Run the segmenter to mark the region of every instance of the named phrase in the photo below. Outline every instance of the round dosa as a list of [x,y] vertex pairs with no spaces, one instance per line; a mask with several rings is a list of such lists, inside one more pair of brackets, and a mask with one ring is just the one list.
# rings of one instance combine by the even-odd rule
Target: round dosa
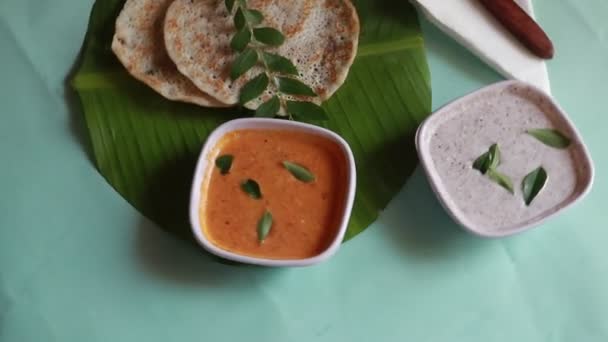
[[211,107],[224,107],[228,105],[199,90],[190,80],[179,72],[167,54],[165,49],[162,30],[166,11],[172,0],[127,0],[116,21],[115,32],[112,43],[112,50],[130,74],[146,84],[166,98]]
[[[286,36],[285,42],[279,48],[264,48],[269,52],[278,53],[290,59],[296,66],[300,74],[299,79],[311,87],[319,95],[316,102],[329,98],[343,83],[353,62],[358,44],[359,23],[355,7],[347,0],[248,0],[248,8],[260,10],[265,17],[261,25],[276,28]],[[263,72],[263,67],[258,64],[234,82],[230,80],[230,68],[237,54],[230,48],[230,41],[235,32],[232,16],[228,12],[223,1],[213,0],[175,0],[169,7],[165,18],[164,35],[167,52],[181,73],[188,77],[198,88],[225,103],[234,104],[238,102],[239,90],[249,80]],[[271,81],[269,88],[261,97],[246,104],[248,108],[255,109],[259,104],[272,96],[276,89]]]

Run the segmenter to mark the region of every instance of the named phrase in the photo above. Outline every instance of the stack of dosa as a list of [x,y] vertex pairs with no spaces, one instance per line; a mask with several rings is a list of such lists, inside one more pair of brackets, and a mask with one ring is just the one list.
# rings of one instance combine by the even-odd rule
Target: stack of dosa
[[[232,63],[238,54],[230,48],[230,40],[236,32],[231,14],[227,10],[223,0],[127,0],[117,20],[112,48],[120,61],[133,76],[147,84],[159,93],[169,99],[195,103],[203,106],[218,107],[234,105],[238,102],[239,92],[243,84],[265,70],[259,63],[234,82],[229,77]],[[262,47],[266,51],[280,54],[290,59],[298,68],[300,80],[311,87],[319,95],[316,102],[327,100],[343,83],[356,54],[359,31],[359,24],[356,12],[349,0],[248,0],[248,7],[263,12],[265,19],[260,25],[276,28],[285,35],[285,42],[277,48]],[[246,108],[255,109],[263,101],[271,97],[276,90],[272,81],[267,90],[260,98],[247,103]]]

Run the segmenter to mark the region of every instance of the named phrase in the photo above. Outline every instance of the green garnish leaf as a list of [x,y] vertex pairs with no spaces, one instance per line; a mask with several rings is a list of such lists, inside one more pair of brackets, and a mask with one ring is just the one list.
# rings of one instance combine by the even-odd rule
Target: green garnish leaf
[[241,89],[239,100],[239,104],[243,105],[252,100],[260,96],[264,92],[267,87],[269,82],[268,78],[265,73],[262,73],[257,76],[246,83]]
[[489,152],[485,152],[475,160],[473,164],[473,168],[479,171],[483,174],[485,174],[489,168],[490,162],[489,156]]
[[245,19],[246,17],[247,21],[252,25],[256,25],[260,24],[263,20],[264,16],[261,12],[257,10],[248,9],[244,11]]
[[501,186],[512,194],[514,194],[514,190],[512,182],[509,177],[499,172],[493,168],[490,168],[487,173],[488,177],[489,178],[496,183]]
[[264,44],[271,46],[279,46],[284,42],[285,38],[283,34],[279,31],[273,28],[269,27],[263,27],[259,28],[256,28],[252,31],[256,40]]
[[500,164],[501,158],[501,154],[497,144],[493,144],[490,148],[488,152],[489,152],[489,157],[488,155],[490,162],[489,169],[492,170],[496,168]]
[[272,228],[273,220],[272,214],[267,210],[266,210],[262,217],[258,222],[257,231],[258,229],[258,239],[260,243],[264,241]]
[[262,57],[270,70],[278,73],[287,74],[298,75],[297,69],[293,63],[287,58],[280,55],[266,52],[262,52]]
[[546,170],[541,166],[533,171],[526,175],[522,182],[522,190],[525,203],[529,206],[535,198],[540,192],[544,187],[547,181],[548,177]]
[[231,70],[230,76],[232,80],[235,80],[245,73],[250,69],[257,63],[258,59],[258,54],[256,50],[251,49],[247,49],[239,55],[237,57],[233,63]]
[[239,31],[245,27],[246,20],[242,10],[239,6],[234,16],[234,22],[235,28]]
[[283,93],[291,95],[313,96],[317,96],[315,92],[308,86],[302,82],[296,79],[288,77],[277,77],[278,85],[279,90]]
[[225,5],[228,11],[228,12],[232,12],[234,6],[235,0],[225,0]]
[[489,150],[477,158],[473,164],[473,168],[479,171],[483,174],[485,174],[491,169],[495,169],[500,163],[500,151],[497,144],[493,144],[489,149]]
[[295,101],[286,101],[286,105],[288,113],[295,117],[299,119],[305,119],[313,121],[325,121],[329,119],[324,109],[320,106],[316,104],[311,102]]
[[282,163],[285,168],[297,179],[305,183],[309,183],[315,180],[314,174],[309,170],[303,166],[289,161],[283,161]]
[[534,137],[538,140],[546,145],[556,148],[560,149],[564,149],[568,147],[571,143],[570,139],[560,132],[554,129],[533,129],[526,132],[526,133]]
[[278,97],[279,96],[274,95],[273,97],[262,104],[258,107],[255,113],[256,118],[257,117],[275,117],[278,112],[280,108],[280,101]]
[[223,155],[216,158],[215,163],[216,167],[219,169],[221,174],[224,175],[228,173],[231,167],[234,157],[233,155]]
[[260,199],[262,198],[262,194],[259,186],[257,182],[251,179],[247,179],[241,183],[241,189],[251,197],[255,199]]
[[241,52],[244,50],[251,41],[251,32],[246,28],[242,28],[244,29],[239,30],[233,37],[230,43],[231,48],[236,51]]

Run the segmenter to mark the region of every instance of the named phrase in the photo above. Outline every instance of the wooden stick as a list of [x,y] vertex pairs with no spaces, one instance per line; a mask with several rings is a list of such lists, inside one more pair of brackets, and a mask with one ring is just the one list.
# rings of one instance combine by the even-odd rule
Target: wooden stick
[[538,57],[545,59],[551,59],[554,54],[554,48],[550,39],[538,24],[513,0],[480,0],[486,9],[510,32],[527,48]]

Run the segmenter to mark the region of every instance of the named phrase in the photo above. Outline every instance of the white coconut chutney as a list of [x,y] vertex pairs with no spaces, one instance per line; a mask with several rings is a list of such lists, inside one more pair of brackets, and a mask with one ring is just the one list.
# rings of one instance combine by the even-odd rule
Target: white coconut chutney
[[[592,166],[589,156],[576,131],[565,115],[549,97],[540,91],[521,82],[507,81],[481,90],[441,109],[426,121],[420,131],[417,142],[422,161],[433,186],[444,206],[457,221],[474,232],[487,236],[502,236],[517,232],[535,224],[573,202],[589,189],[592,178]],[[510,178],[513,183],[515,194],[509,192],[472,167],[474,161],[494,143],[498,144],[501,154],[501,162],[497,170]],[[524,177],[539,166],[544,167],[549,175],[546,185],[530,205],[526,206],[522,193],[521,183]],[[554,128],[573,140],[567,149],[559,149],[548,146],[526,133],[527,129]]]

